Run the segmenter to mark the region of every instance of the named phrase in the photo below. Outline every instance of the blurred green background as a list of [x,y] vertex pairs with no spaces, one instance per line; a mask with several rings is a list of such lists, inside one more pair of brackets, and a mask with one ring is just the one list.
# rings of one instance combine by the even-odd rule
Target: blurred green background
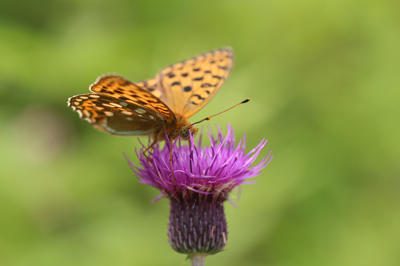
[[400,106],[400,1],[362,1],[181,1],[9,0],[0,2],[0,143],[0,266],[39,265],[181,265],[185,257],[173,251],[167,242],[168,200],[150,203],[158,194],[157,189],[139,184],[122,155],[123,150],[133,159],[139,143],[135,137],[114,137],[95,130],[67,106],[67,97],[88,92],[88,86],[101,74],[114,72],[136,82],[153,76],[164,66],[225,45],[233,46],[236,56],[235,66],[230,77],[214,100],[190,120],[196,121],[250,97],[252,102],[212,119],[226,131],[226,123],[233,125],[238,139],[246,132],[248,151],[264,138],[269,138],[263,157],[271,150],[275,157],[257,179],[257,184],[244,186],[238,208],[225,204],[230,234],[226,251],[207,259],[207,265],[269,265],[273,266],[348,265],[400,265],[400,128],[399,124]]

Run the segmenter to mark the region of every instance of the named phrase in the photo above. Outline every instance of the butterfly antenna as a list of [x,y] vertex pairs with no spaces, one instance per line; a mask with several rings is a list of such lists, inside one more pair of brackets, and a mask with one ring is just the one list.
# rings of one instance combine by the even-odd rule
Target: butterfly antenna
[[208,120],[212,119],[210,118],[218,115],[219,115],[239,105],[246,103],[250,101],[250,98],[247,98],[247,99],[227,109],[223,111],[218,113],[211,116],[209,116],[201,120],[190,125],[189,128],[194,125],[202,122]]

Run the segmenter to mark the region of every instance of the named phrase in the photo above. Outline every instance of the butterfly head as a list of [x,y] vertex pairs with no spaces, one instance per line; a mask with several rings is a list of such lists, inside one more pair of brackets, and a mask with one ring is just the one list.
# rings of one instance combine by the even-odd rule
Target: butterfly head
[[187,140],[190,138],[190,134],[194,135],[198,130],[199,129],[192,125],[183,125],[179,130],[179,134],[182,139]]
[[168,134],[170,139],[175,139],[179,137],[184,140],[188,140],[190,139],[190,135],[194,135],[198,130],[194,125],[189,122],[184,114],[176,112],[175,114],[177,121],[177,122],[172,129],[171,131],[170,129],[170,134]]

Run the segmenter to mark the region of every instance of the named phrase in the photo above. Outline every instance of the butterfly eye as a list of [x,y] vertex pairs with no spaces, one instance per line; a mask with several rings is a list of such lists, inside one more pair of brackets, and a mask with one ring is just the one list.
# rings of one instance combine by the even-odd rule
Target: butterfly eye
[[179,132],[179,133],[182,138],[187,139],[189,136],[189,129],[185,126],[181,128]]

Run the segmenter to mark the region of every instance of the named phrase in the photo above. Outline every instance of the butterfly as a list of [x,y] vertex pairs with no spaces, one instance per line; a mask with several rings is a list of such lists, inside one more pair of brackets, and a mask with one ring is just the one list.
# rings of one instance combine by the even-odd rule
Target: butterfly
[[149,135],[153,141],[145,152],[159,141],[164,141],[166,134],[171,141],[179,137],[188,141],[190,134],[194,134],[199,130],[187,120],[202,108],[214,97],[230,74],[234,63],[234,54],[232,49],[228,47],[223,47],[168,66],[158,72],[155,78],[151,78],[141,82],[135,83],[117,75],[102,75],[89,88],[92,93],[77,95],[69,98],[68,105],[79,114],[81,119],[87,120],[94,128],[115,135]]

